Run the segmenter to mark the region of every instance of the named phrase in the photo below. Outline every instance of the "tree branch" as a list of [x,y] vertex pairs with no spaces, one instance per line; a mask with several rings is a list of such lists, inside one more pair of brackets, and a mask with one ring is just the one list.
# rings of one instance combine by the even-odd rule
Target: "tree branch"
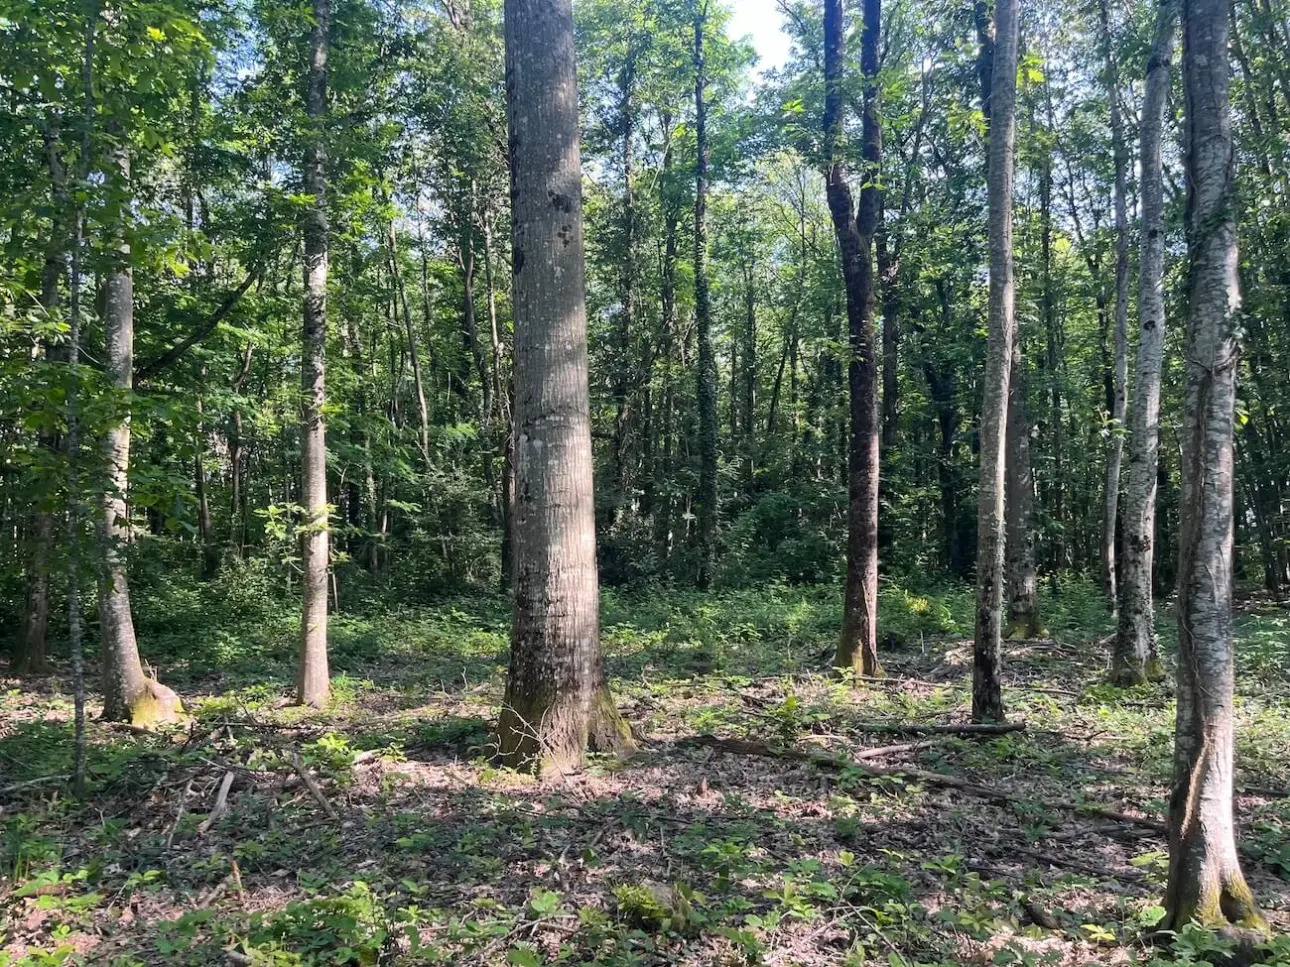
[[185,355],[191,348],[210,336],[250,288],[263,271],[263,265],[256,265],[250,271],[238,288],[228,295],[218,308],[195,330],[187,337],[156,359],[139,368],[136,372],[135,379],[137,383],[143,383],[169,367]]

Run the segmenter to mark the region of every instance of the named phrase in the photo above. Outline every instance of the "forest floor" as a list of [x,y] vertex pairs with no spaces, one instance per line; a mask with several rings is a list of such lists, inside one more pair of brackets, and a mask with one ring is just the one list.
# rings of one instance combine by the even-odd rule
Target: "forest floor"
[[[337,964],[862,965],[1202,963],[1212,956],[1214,936],[1190,931],[1168,948],[1150,945],[1167,863],[1160,827],[1172,753],[1172,692],[1167,683],[1121,693],[1104,686],[1108,624],[1095,595],[1075,585],[1044,603],[1054,639],[1007,644],[1005,697],[1019,732],[973,737],[895,728],[966,723],[970,700],[970,594],[883,592],[887,681],[846,685],[824,675],[840,602],[832,589],[605,595],[605,639],[617,702],[642,740],[637,756],[539,780],[495,768],[489,761],[489,735],[503,684],[508,622],[505,600],[484,597],[334,619],[335,702],[319,713],[288,707],[293,615],[244,601],[240,619],[212,618],[212,597],[145,601],[141,623],[145,652],[204,657],[160,666],[194,716],[190,726],[157,736],[91,722],[91,799],[71,800],[61,779],[70,769],[69,680],[60,674],[32,683],[0,681],[0,964]],[[1290,932],[1290,613],[1250,607],[1240,626],[1238,816],[1245,871],[1274,928]],[[960,789],[913,770],[955,777],[976,785]],[[1280,941],[1270,960],[1290,964],[1290,948]]]

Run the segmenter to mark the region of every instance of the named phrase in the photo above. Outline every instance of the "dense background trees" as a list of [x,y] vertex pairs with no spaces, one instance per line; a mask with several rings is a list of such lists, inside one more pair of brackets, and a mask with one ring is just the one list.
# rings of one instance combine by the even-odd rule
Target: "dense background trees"
[[[836,664],[880,675],[879,580],[978,582],[978,719],[1003,719],[998,654],[1003,635],[1040,636],[1035,590],[1095,577],[1120,612],[1114,678],[1126,686],[1157,675],[1152,606],[1182,578],[1182,638],[1223,677],[1230,669],[1229,584],[1280,597],[1287,583],[1287,351],[1290,35],[1284,11],[1266,0],[1189,4],[1180,35],[1212,46],[1211,80],[1170,70],[1177,5],[1165,2],[1009,5],[783,0],[778,10],[795,45],[786,63],[764,70],[717,0],[584,0],[554,42],[579,65],[579,126],[583,212],[563,192],[515,174],[526,147],[514,114],[548,109],[507,97],[503,5],[497,0],[144,0],[0,4],[0,143],[9,162],[0,173],[0,509],[5,547],[0,593],[15,673],[39,673],[77,639],[83,589],[104,673],[104,715],[142,723],[179,714],[177,698],[148,672],[149,640],[136,638],[131,588],[172,582],[252,584],[302,603],[298,702],[319,706],[328,695],[327,616],[373,599],[428,600],[446,590],[514,588],[517,668],[557,637],[568,643],[584,704],[607,696],[595,641],[596,585],[738,588],[847,581]],[[529,292],[522,256],[545,190],[559,245],[548,280]],[[1206,123],[1221,129],[1233,156],[1210,216],[1195,154]],[[1199,735],[1224,716],[1182,678],[1179,733]],[[1226,534],[1205,531],[1202,512],[1231,506],[1234,536],[1231,580],[1195,588],[1227,560]],[[581,568],[567,605],[552,594],[545,556],[559,545]],[[509,697],[521,724],[542,713],[545,666],[532,683]],[[1230,71],[1231,119],[1199,118],[1196,84],[1223,95]],[[546,303],[561,283],[581,291],[584,218],[588,366],[582,366],[582,298]],[[535,451],[554,412],[574,461]],[[1198,274],[1210,259],[1231,270],[1222,294]],[[554,758],[579,763],[586,722]],[[579,527],[560,518],[567,471]],[[1202,431],[1235,422],[1233,447]],[[605,748],[628,739],[609,713]],[[593,521],[598,576],[582,530]],[[1226,482],[1210,494],[1204,467]]]

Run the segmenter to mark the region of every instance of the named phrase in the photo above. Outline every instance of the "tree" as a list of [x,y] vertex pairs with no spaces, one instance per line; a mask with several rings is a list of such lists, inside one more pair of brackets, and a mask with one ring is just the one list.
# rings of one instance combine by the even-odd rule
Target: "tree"
[[[107,428],[101,448],[106,471],[98,524],[99,562],[99,615],[101,628],[104,693],[103,717],[110,721],[127,721],[144,727],[181,718],[182,709],[175,693],[144,674],[133,622],[125,549],[132,532],[127,504],[132,429],[127,408]],[[102,299],[105,334],[104,362],[111,386],[125,397],[131,392],[134,370],[134,302],[131,251],[123,221],[117,221],[115,238],[106,253],[105,280]],[[120,144],[110,151],[108,176],[117,191],[128,194],[131,174],[129,154]]]
[[696,151],[694,209],[694,295],[698,350],[696,375],[699,425],[699,484],[696,499],[699,586],[706,587],[711,581],[714,562],[718,509],[717,463],[718,427],[717,402],[717,364],[713,345],[707,255],[707,204],[709,184],[709,150],[707,124],[707,77],[704,46],[710,0],[690,0],[694,5],[693,27],[695,44],[693,48]]
[[1165,218],[1162,161],[1164,114],[1168,97],[1178,17],[1178,0],[1160,0],[1157,6],[1154,38],[1146,69],[1146,87],[1141,120],[1141,228],[1138,311],[1140,332],[1133,403],[1129,423],[1130,453],[1122,519],[1118,625],[1112,659],[1111,681],[1122,686],[1135,685],[1162,673],[1156,653],[1153,595],[1153,568],[1160,425],[1160,403],[1166,317],[1164,291]]
[[989,331],[980,432],[977,579],[973,691],[973,721],[1002,721],[1004,717],[1001,676],[1002,597],[1004,580],[1005,436],[1013,343],[1015,336],[1015,289],[1013,269],[1012,221],[1018,28],[1016,0],[996,0],[995,31],[990,57],[989,155],[988,159]]
[[1116,240],[1114,342],[1104,501],[1102,549],[1103,582],[1113,609],[1117,606],[1118,567],[1116,553],[1121,471],[1127,401],[1129,278],[1130,245],[1127,210],[1127,178],[1128,152],[1120,103],[1119,69],[1115,51],[1108,0],[1098,0],[1114,166],[1113,210]]
[[866,0],[863,10],[862,68],[865,84],[862,130],[864,174],[858,213],[843,171],[841,148],[845,37],[842,0],[826,0],[824,22],[825,84],[824,123],[827,197],[841,262],[846,298],[849,343],[848,366],[849,405],[847,573],[842,631],[834,658],[834,667],[849,668],[864,676],[883,675],[877,652],[878,523],[879,452],[878,367],[875,321],[874,235],[877,230],[882,139],[878,108],[877,78],[881,12],[881,0]]
[[505,0],[506,84],[512,190],[512,252],[515,329],[515,405],[514,616],[509,675],[498,727],[500,756],[507,764],[562,772],[582,766],[587,751],[622,753],[632,749],[630,733],[615,709],[606,681],[600,649],[587,349],[580,151],[571,0]]
[[302,456],[302,590],[301,645],[297,684],[297,703],[320,707],[330,691],[327,648],[329,547],[327,485],[327,447],[324,415],[326,362],[328,247],[326,126],[329,37],[331,25],[331,0],[313,0],[313,20],[310,33],[307,101],[308,131],[303,170],[304,189],[310,200],[302,221],[304,241],[304,275],[301,444]]
[[1240,319],[1236,226],[1235,155],[1231,126],[1228,0],[1184,0],[1182,7],[1189,268],[1189,298],[1183,426],[1182,509],[1178,597],[1179,647],[1174,773],[1169,812],[1169,870],[1164,927],[1177,930],[1189,922],[1266,927],[1239,865],[1233,816],[1234,726],[1234,651],[1231,613],[1233,514],[1233,448]]

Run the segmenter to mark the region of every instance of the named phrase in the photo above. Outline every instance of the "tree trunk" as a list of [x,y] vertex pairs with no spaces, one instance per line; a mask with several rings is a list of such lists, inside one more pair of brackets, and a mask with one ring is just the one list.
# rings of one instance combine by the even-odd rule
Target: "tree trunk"
[[1114,331],[1114,359],[1110,392],[1109,423],[1101,552],[1104,586],[1114,611],[1118,600],[1117,589],[1116,535],[1126,412],[1128,356],[1127,322],[1129,299],[1130,244],[1127,211],[1127,174],[1128,154],[1119,99],[1119,80],[1107,0],[1100,0],[1099,6],[1109,103],[1114,165],[1114,217],[1116,236],[1116,249]]
[[851,669],[866,677],[883,675],[877,652],[879,425],[873,241],[876,230],[879,198],[877,184],[882,148],[877,85],[881,0],[865,0],[862,30],[862,71],[865,83],[862,125],[865,172],[858,213],[853,213],[852,192],[843,175],[839,142],[842,130],[844,32],[842,0],[826,0],[824,24],[826,95],[824,119],[827,199],[840,253],[846,298],[850,357],[848,367],[850,426],[847,469],[849,494],[848,515],[847,570],[842,631],[833,661],[834,667]]
[[329,695],[327,636],[327,597],[329,558],[329,521],[326,472],[326,441],[324,421],[327,317],[328,234],[325,127],[327,115],[327,69],[332,0],[313,0],[314,23],[311,31],[307,110],[310,135],[306,148],[304,167],[304,188],[312,200],[303,219],[304,251],[304,320],[303,331],[301,456],[302,462],[302,590],[301,649],[297,685],[297,704],[321,707]]
[[[55,531],[54,514],[42,501],[32,515],[31,544],[22,632],[10,665],[14,676],[47,672],[49,668],[46,649],[50,609],[49,598],[50,560],[52,556]],[[65,170],[60,155],[61,127],[56,114],[43,130],[47,166],[51,177],[53,213],[51,217],[51,233],[43,267],[40,304],[47,315],[54,316],[59,311],[61,283],[66,273],[68,195]],[[40,448],[52,455],[57,447],[56,435],[51,431],[42,429],[39,435]],[[43,350],[48,361],[55,359],[52,348],[46,343]]]
[[[194,435],[194,448],[193,465],[195,494],[197,502],[198,534],[201,556],[201,580],[211,580],[218,571],[220,553],[214,532],[206,479],[205,460],[206,433],[204,423],[204,404],[200,393],[196,401],[198,422]],[[203,384],[207,374],[203,365],[201,375]]]
[[706,218],[708,183],[709,150],[706,127],[706,72],[704,46],[708,0],[691,0],[695,4],[693,49],[697,148],[694,211],[694,267],[695,313],[698,347],[697,386],[700,464],[698,492],[696,502],[698,561],[697,583],[701,587],[710,586],[714,561],[718,508],[717,469],[718,418],[717,409],[717,366],[711,332],[710,290],[707,268],[707,229]]
[[1033,520],[1034,481],[1030,449],[1031,426],[1028,411],[1028,383],[1020,339],[1016,338],[1013,345],[1006,430],[1006,536],[1008,637],[1026,639],[1044,637],[1048,634],[1038,613],[1037,585]]
[[1193,920],[1209,926],[1235,924],[1266,929],[1238,862],[1233,813],[1234,725],[1234,651],[1231,605],[1233,509],[1233,443],[1239,344],[1239,306],[1234,155],[1229,97],[1229,31],[1226,0],[1183,0],[1185,115],[1185,155],[1190,268],[1183,439],[1180,564],[1178,591],[1179,648],[1174,776],[1169,823],[1170,862],[1163,928],[1177,930]]
[[1004,580],[1005,434],[1013,343],[1015,336],[1015,287],[1013,273],[1012,218],[1014,171],[1016,74],[1017,70],[1017,0],[997,0],[994,43],[982,47],[990,52],[988,223],[990,262],[989,287],[989,331],[980,432],[977,579],[973,692],[973,721],[1002,721],[1004,717],[1001,676],[1002,597]]
[[1160,396],[1166,321],[1164,287],[1165,222],[1162,169],[1163,122],[1170,86],[1171,65],[1177,28],[1179,0],[1159,0],[1153,46],[1146,69],[1146,88],[1141,121],[1141,193],[1142,223],[1139,290],[1140,335],[1133,405],[1130,417],[1130,448],[1128,478],[1124,498],[1119,585],[1119,618],[1110,677],[1115,684],[1129,686],[1162,674],[1156,652],[1152,585],[1160,415]]
[[614,753],[631,749],[631,734],[614,707],[606,681],[600,647],[587,350],[579,124],[571,0],[506,0],[504,17],[513,227],[513,286],[515,333],[515,607],[509,676],[498,726],[500,758],[510,765],[562,772],[583,766],[587,750]]
[[[109,721],[126,721],[145,727],[182,718],[182,709],[175,693],[144,675],[133,624],[124,546],[131,536],[127,500],[131,438],[129,415],[107,428],[103,444],[105,485],[101,499],[98,540],[100,547],[99,578],[99,602],[104,688],[103,718]],[[111,387],[127,397],[133,385],[133,282],[130,245],[123,240],[116,242],[104,283],[103,318],[105,333],[104,364]],[[117,170],[111,176],[128,186],[130,178],[129,157],[122,151],[113,151],[112,162]]]

